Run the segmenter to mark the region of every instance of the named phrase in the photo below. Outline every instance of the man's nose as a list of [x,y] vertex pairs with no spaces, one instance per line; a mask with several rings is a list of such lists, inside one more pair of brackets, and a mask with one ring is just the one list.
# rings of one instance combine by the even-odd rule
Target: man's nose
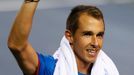
[[91,40],[91,46],[94,48],[98,47],[98,41],[96,36],[93,36]]

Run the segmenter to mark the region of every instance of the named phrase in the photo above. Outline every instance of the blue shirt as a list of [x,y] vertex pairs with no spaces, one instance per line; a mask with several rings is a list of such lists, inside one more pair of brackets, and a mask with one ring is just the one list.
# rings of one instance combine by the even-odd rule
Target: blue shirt
[[[39,64],[38,69],[38,73],[36,74],[41,75],[53,75],[56,64],[56,62],[59,60],[54,59],[54,57],[49,55],[47,56],[41,55],[43,54],[38,54]],[[86,74],[79,73],[78,71],[78,75],[84,75]]]

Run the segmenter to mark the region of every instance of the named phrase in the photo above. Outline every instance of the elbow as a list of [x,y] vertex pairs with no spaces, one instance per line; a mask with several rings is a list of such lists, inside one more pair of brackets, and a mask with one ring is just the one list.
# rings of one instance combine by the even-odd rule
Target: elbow
[[9,40],[7,41],[7,45],[11,52],[15,53],[19,53],[23,50],[24,46],[25,45],[20,45],[16,43],[13,42],[15,41]]
[[10,39],[8,39],[7,43],[7,47],[10,49],[14,49],[14,48],[13,41],[12,43]]
[[17,53],[21,51],[19,49],[13,42],[9,41],[8,40],[7,45],[8,47],[11,52],[17,52]]

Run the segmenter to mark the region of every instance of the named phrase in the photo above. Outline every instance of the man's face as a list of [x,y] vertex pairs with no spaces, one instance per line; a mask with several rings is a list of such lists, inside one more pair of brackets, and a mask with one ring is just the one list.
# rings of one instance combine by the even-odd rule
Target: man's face
[[104,24],[102,20],[99,20],[92,17],[88,15],[84,14],[82,14],[79,18],[79,24],[78,28],[75,33],[72,37],[72,44],[71,46],[75,54],[76,59],[77,63],[79,63],[77,62],[86,64],[90,63],[94,63],[99,52],[102,47],[103,42],[104,28]]

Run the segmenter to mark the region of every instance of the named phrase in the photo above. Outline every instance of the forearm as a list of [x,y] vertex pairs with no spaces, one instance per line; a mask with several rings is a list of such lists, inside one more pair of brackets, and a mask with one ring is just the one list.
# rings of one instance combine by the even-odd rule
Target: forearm
[[22,6],[18,14],[17,15],[12,27],[9,37],[8,41],[8,45],[11,47],[16,48],[16,47],[21,50],[26,44],[28,39],[29,34],[32,26],[32,22],[35,11],[37,7],[38,2],[24,2],[22,5]]

